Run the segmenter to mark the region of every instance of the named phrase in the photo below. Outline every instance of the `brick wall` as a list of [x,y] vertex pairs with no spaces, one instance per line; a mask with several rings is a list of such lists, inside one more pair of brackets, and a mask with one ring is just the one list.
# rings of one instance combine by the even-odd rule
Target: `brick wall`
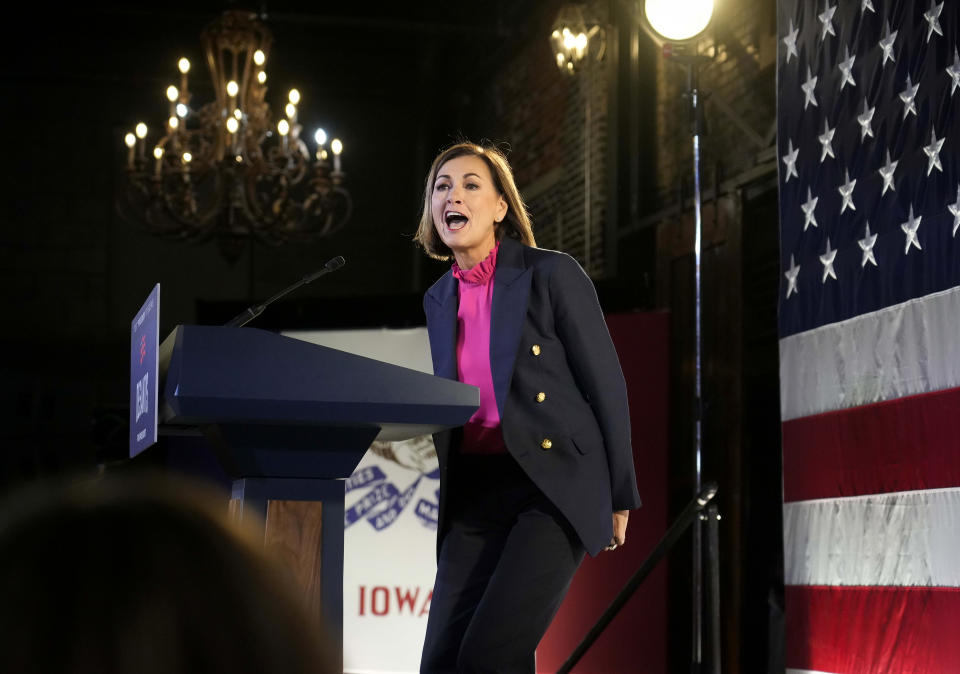
[[[562,250],[574,256],[594,276],[604,276],[604,229],[608,179],[607,170],[607,120],[609,60],[589,59],[579,71],[571,75],[563,73],[557,68],[548,38],[560,3],[543,3],[523,45],[495,77],[490,87],[491,115],[497,115],[495,138],[508,141],[512,149],[509,156],[520,188],[534,219],[534,230],[539,247]],[[587,22],[606,26],[608,19],[607,0],[591,0],[584,11]]]
[[[708,37],[699,44],[699,52],[716,56],[700,68],[700,89],[706,94],[705,111],[706,130],[702,147],[702,183],[706,189],[712,185],[718,169],[720,181],[750,168],[756,163],[756,155],[773,141],[772,129],[775,119],[775,79],[776,45],[774,4],[757,0],[729,0],[719,7]],[[657,79],[656,116],[659,167],[657,193],[659,203],[665,206],[675,202],[681,192],[689,196],[692,188],[692,149],[689,101],[684,96],[687,79],[685,67],[659,57],[656,62]]]

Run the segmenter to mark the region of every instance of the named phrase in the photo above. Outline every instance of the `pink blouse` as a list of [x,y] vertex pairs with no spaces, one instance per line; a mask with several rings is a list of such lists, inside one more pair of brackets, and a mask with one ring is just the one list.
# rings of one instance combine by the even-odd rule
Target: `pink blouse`
[[465,272],[454,262],[451,273],[458,279],[458,295],[459,299],[457,343],[458,379],[463,382],[480,388],[480,406],[464,426],[461,451],[465,453],[482,454],[506,453],[507,449],[503,441],[499,414],[495,397],[490,360],[490,340],[491,314],[498,243],[486,259]]

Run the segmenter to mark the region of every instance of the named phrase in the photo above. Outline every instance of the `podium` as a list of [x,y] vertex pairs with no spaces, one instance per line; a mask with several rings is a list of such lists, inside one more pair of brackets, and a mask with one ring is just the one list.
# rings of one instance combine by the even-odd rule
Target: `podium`
[[231,512],[242,521],[263,522],[265,543],[276,550],[307,592],[313,610],[321,612],[336,641],[342,634],[342,599],[344,507],[344,479],[352,473],[373,440],[402,440],[464,424],[479,406],[479,392],[476,387],[257,329],[210,326],[178,326],[160,347],[160,431],[174,442],[177,436],[203,436],[232,480]]

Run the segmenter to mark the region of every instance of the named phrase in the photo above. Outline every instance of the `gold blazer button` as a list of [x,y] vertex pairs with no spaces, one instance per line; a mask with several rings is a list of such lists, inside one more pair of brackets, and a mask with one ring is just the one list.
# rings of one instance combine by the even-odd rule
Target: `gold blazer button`
[[541,352],[541,348],[539,344],[534,344],[531,348],[531,353],[535,356],[539,356]]
[[541,443],[541,447],[545,450],[549,450],[552,446],[552,441],[548,438],[544,438]]
[[546,398],[546,394],[543,392],[538,392],[536,396],[536,400],[539,404],[540,403],[544,402]]

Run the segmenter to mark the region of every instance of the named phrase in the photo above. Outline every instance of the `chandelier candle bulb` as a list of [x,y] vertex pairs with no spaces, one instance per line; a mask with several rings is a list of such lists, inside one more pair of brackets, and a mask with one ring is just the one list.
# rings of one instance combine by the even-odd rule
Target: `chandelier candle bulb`
[[334,172],[341,173],[341,154],[343,150],[343,143],[338,139],[336,138],[331,141],[331,149],[334,155]]
[[179,118],[174,114],[169,117],[168,121],[168,125],[171,131],[175,131],[179,125]]
[[176,112],[176,103],[179,96],[179,91],[176,86],[170,85],[166,90],[166,96],[170,104],[170,109],[169,116],[174,116]]
[[226,86],[226,91],[229,97],[229,107],[233,109],[236,105],[236,97],[239,91],[239,87],[236,81],[230,80]]
[[254,63],[259,66],[262,66],[265,62],[266,58],[264,52],[258,48],[254,53],[253,56]]
[[291,104],[298,105],[300,101],[301,97],[299,90],[295,88],[289,90],[288,99]]
[[164,154],[164,150],[160,146],[156,146],[153,151],[153,153],[155,160],[155,175],[158,179],[161,177],[162,167],[162,161]]
[[138,140],[137,144],[138,148],[138,156],[142,161],[144,158],[144,150],[145,144],[144,140],[148,132],[148,128],[146,124],[140,121],[135,128],[135,133]]
[[190,62],[186,57],[181,57],[178,62],[178,68],[181,74],[181,90],[185,95],[188,90],[187,79],[187,75],[190,69]]
[[134,158],[134,149],[137,141],[136,136],[132,133],[128,132],[125,136],[124,141],[128,149],[128,154],[127,161],[128,167],[133,168]]
[[280,136],[280,144],[283,151],[286,152],[288,147],[288,135],[290,128],[289,122],[285,119],[281,119],[277,125],[277,129]]
[[228,144],[232,153],[236,154],[237,150],[237,142],[238,144],[237,132],[239,128],[239,123],[235,116],[229,116],[226,121],[226,127],[230,135],[228,139]]
[[262,71],[259,71],[257,76],[258,82],[262,85],[263,83],[264,85],[267,80],[267,76],[266,72],[261,70]]

